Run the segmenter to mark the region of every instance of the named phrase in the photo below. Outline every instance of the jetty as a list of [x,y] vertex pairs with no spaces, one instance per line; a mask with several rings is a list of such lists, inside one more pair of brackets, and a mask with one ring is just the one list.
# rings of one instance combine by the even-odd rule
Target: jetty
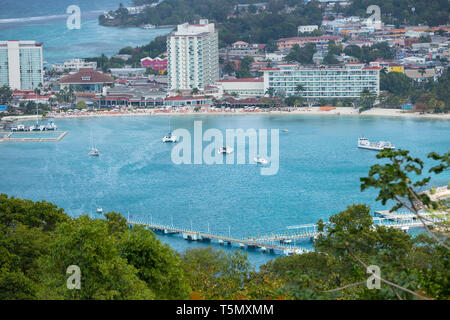
[[[286,232],[277,234],[271,233],[264,236],[248,237],[232,237],[230,233],[226,236],[198,230],[168,225],[154,223],[141,220],[132,220],[128,219],[127,222],[130,228],[139,225],[154,232],[167,235],[172,234],[181,235],[183,239],[188,241],[209,242],[215,241],[220,245],[234,245],[242,249],[257,249],[264,253],[269,252],[279,254],[289,255],[306,253],[313,251],[297,244],[296,240],[308,239],[313,241],[321,235],[316,224],[306,224],[302,225],[288,226]],[[419,227],[423,227],[422,221],[416,216],[412,214],[406,214],[396,213],[388,214],[388,211],[378,211],[375,213],[384,215],[387,217],[373,217],[373,228],[380,226],[399,229],[407,233],[410,228]],[[427,219],[424,224],[429,225],[439,222],[447,221],[447,214],[445,212],[434,214],[422,214]],[[329,222],[325,222],[325,228],[331,225]]]
[[256,249],[264,253],[270,252],[271,253],[289,255],[306,253],[307,252],[311,252],[312,250],[302,247],[294,245],[286,245],[272,241],[256,241],[252,238],[242,238],[232,237],[231,234],[227,236],[216,234],[209,232],[204,232],[180,227],[157,224],[151,222],[131,220],[128,219],[128,224],[131,228],[138,225],[155,232],[168,235],[169,234],[177,234],[182,236],[185,240],[190,241],[207,242],[209,243],[213,241],[220,245],[226,245],[230,246],[234,245],[242,249]]
[[[64,138],[67,135],[68,131],[45,131],[35,132],[23,131],[25,132],[19,131],[21,132],[9,132],[0,137],[0,142],[10,142],[8,143],[15,142],[58,142]],[[31,135],[47,135],[50,134],[59,134],[55,137],[41,137],[43,136],[35,137],[37,136],[31,137]],[[30,135],[30,137],[13,137],[16,135]]]

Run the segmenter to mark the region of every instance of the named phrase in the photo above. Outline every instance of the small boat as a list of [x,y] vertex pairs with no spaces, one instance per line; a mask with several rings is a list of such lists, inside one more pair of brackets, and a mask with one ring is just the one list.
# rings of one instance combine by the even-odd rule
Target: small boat
[[89,154],[91,156],[99,156],[99,152],[94,143],[92,132],[91,130],[91,142]]
[[245,244],[241,243],[239,243],[239,247],[242,249],[245,249]]
[[259,164],[268,164],[268,160],[264,158],[258,156],[254,158],[254,161]]
[[261,249],[262,252],[265,253],[267,252],[267,248],[264,246],[262,246]]
[[97,209],[97,213],[102,214],[103,212],[103,211],[102,207],[98,207]]
[[151,29],[155,29],[155,26],[151,24],[147,24],[142,26],[143,29],[148,29],[146,30]]
[[164,143],[169,142],[173,142],[173,143],[177,142],[178,138],[178,137],[172,134],[171,129],[171,120],[169,116],[169,131],[167,135],[162,138],[162,142]]
[[282,132],[286,132],[287,134],[288,130],[287,129],[283,129],[285,130],[282,130]]
[[169,142],[177,142],[178,138],[177,136],[171,134],[173,133],[169,132],[167,135],[162,138],[162,142],[164,143]]
[[218,151],[219,155],[220,153],[224,153],[229,154],[233,152],[234,150],[232,147],[228,146],[222,146],[224,147],[220,147]]
[[390,143],[392,142],[387,141],[371,142],[366,138],[363,137],[358,139],[358,148],[370,150],[380,151],[386,149],[394,150],[395,146]]
[[45,128],[45,130],[51,131],[55,131],[57,130],[57,126],[52,122],[49,122]]

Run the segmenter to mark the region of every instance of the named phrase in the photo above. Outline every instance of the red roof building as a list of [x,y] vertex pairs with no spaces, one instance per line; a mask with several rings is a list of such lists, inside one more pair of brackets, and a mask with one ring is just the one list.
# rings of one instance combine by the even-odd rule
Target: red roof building
[[61,86],[65,87],[69,86],[76,91],[89,92],[102,92],[103,86],[105,85],[114,84],[114,79],[110,77],[91,68],[81,68],[78,72],[74,73],[62,78],[60,81]]

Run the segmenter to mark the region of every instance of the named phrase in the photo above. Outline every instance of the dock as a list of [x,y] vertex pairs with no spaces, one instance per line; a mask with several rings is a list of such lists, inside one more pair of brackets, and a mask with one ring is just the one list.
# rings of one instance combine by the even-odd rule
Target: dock
[[[318,230],[318,226],[314,224],[307,224],[305,225],[290,226],[286,228],[290,230],[284,233],[273,234],[263,237],[260,236],[252,239],[253,241],[258,242],[276,241],[280,242],[289,243],[292,241],[308,238],[313,241],[321,234]],[[413,214],[409,215],[395,213],[386,218],[373,217],[373,229],[377,226],[383,226],[389,228],[395,228],[406,232],[410,229],[408,228],[423,227],[422,221]],[[429,221],[425,221],[425,225],[432,225],[439,222],[447,221],[447,217],[445,213],[443,214],[440,213],[436,214],[428,214],[423,216]],[[328,224],[330,223],[325,223],[325,229]],[[399,216],[402,218],[394,218]],[[441,216],[443,217],[437,217],[437,215]]]
[[252,238],[237,238],[230,235],[227,236],[205,232],[197,231],[185,228],[178,227],[159,224],[155,224],[151,222],[128,220],[127,223],[131,227],[140,225],[147,229],[164,234],[177,234],[182,236],[184,240],[191,241],[207,242],[209,243],[213,241],[220,245],[227,245],[229,246],[234,245],[242,249],[256,249],[263,253],[271,252],[270,253],[289,255],[307,253],[313,250],[294,245],[284,245],[280,243],[276,243],[273,241],[256,241]]
[[[209,243],[213,241],[220,245],[234,245],[242,249],[256,249],[264,253],[268,252],[287,255],[300,254],[313,251],[295,244],[297,240],[308,239],[312,242],[321,235],[316,224],[308,224],[291,226],[287,227],[288,231],[276,234],[272,233],[261,236],[241,238],[216,234],[197,230],[179,227],[138,220],[132,220],[128,219],[127,222],[130,228],[139,225],[154,232],[167,235],[172,234],[177,235],[181,235],[183,239],[190,241],[207,242]],[[380,226],[399,229],[405,232],[409,232],[409,228],[419,227],[423,227],[423,223],[414,214],[404,214],[395,213],[386,216],[390,218],[373,217],[373,228]],[[447,220],[447,216],[440,214],[438,218],[435,214],[423,215],[427,218],[426,225],[431,225],[438,222],[442,222]],[[330,222],[325,222],[325,227],[330,226]],[[386,215],[386,211],[378,211],[377,213],[381,212]]]
[[[21,131],[17,132],[11,132],[7,133],[1,137],[0,138],[0,142],[10,142],[8,143],[15,142],[58,142],[61,140],[67,135],[68,131],[30,131],[32,132],[26,131]],[[51,137],[53,138],[45,137],[29,137],[31,138],[25,137],[15,138],[14,135],[17,134],[24,135],[41,134],[45,135],[50,133],[55,134],[60,134],[56,137]]]

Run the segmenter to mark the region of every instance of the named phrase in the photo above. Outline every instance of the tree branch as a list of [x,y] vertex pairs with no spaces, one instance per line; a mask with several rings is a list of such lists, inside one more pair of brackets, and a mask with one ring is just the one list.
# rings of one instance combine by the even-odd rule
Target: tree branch
[[[374,277],[387,284],[392,287],[394,287],[406,292],[407,292],[418,297],[422,299],[428,300],[432,300],[430,298],[420,295],[406,288],[400,286],[394,283],[384,279],[380,277],[375,274],[373,274]],[[354,255],[346,243],[344,244],[347,249],[348,252],[356,261],[367,269],[368,266],[356,256]]]

